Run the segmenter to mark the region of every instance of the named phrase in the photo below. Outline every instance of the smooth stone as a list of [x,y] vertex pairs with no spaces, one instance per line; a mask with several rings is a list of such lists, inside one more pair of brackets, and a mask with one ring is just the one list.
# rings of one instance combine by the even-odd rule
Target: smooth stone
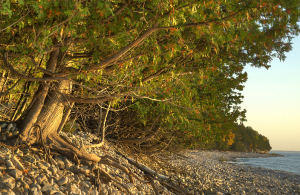
[[57,191],[52,194],[53,195],[65,195],[65,193],[58,191]]
[[15,169],[9,169],[7,170],[8,174],[17,179],[18,178],[23,174],[22,171]]
[[47,174],[47,176],[52,175],[52,172],[51,171],[47,169],[43,169],[42,172],[43,173]]
[[65,165],[65,169],[69,170],[73,165],[69,163],[66,163]]
[[29,188],[29,186],[27,182],[23,181],[20,182],[22,187],[25,188]]
[[83,181],[81,181],[79,185],[80,187],[80,189],[85,188],[87,189],[91,187],[90,185]]
[[14,127],[13,123],[11,123],[7,126],[6,131],[8,132]]
[[60,161],[57,161],[58,166],[60,169],[64,169],[65,167],[65,165],[63,161],[59,160]]
[[8,169],[10,167],[15,167],[11,160],[5,160],[5,163]]
[[41,174],[35,178],[38,183],[41,184],[44,180],[48,180],[47,179],[46,175],[41,175]]
[[47,194],[53,195],[54,193],[59,192],[59,189],[55,187],[55,186],[50,184],[46,184],[42,189],[41,191],[46,193]]
[[37,168],[44,169],[48,169],[48,167],[47,167],[43,164],[41,162],[37,162],[36,165],[39,167]]
[[58,165],[57,161],[55,159],[51,158],[50,159],[51,163],[56,166]]
[[59,190],[63,192],[67,191],[67,188],[64,186],[59,186]]
[[15,187],[13,190],[17,195],[21,195],[22,193],[22,189],[20,187]]
[[66,158],[64,158],[63,161],[65,164],[73,164]]
[[80,194],[81,191],[80,190],[75,184],[71,184],[69,191],[69,193]]
[[52,173],[54,175],[57,173],[58,169],[57,167],[50,167],[49,169]]
[[3,129],[7,127],[7,123],[3,123],[0,127],[2,128],[0,129]]
[[27,189],[24,189],[24,195],[29,195],[30,192],[29,189],[25,188]]
[[0,188],[7,189],[7,190],[12,189],[15,187],[15,182],[2,182],[4,183],[0,183]]
[[15,179],[9,175],[6,174],[2,176],[0,180],[0,184],[1,183],[7,182],[10,183],[14,182]]
[[3,165],[1,166],[0,167],[0,171],[3,171],[7,169],[7,166]]
[[10,188],[8,191],[4,192],[2,192],[2,195],[16,195]]
[[91,195],[99,195],[98,191],[94,189],[90,189],[92,190],[89,190],[88,194]]
[[88,174],[92,171],[90,169],[86,168],[80,168],[81,173],[86,174]]
[[6,159],[2,157],[0,157],[0,162],[1,164],[5,164],[5,161]]
[[64,177],[60,179],[57,181],[58,186],[59,184],[60,186],[68,183],[68,177]]
[[30,188],[36,188],[37,190],[41,190],[42,189],[40,185],[35,183],[31,183],[33,184],[30,184]]

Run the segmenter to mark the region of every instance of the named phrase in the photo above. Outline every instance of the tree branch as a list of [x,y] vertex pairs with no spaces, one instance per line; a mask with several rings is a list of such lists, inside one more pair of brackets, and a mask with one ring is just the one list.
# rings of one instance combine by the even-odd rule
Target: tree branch
[[18,84],[21,79],[18,79],[18,80],[11,88],[4,92],[0,94],[0,97],[7,94],[8,92],[9,94],[9,90],[10,91]]
[[158,27],[156,28],[160,30],[165,29],[171,29],[183,27],[187,27],[185,28],[192,27],[201,26],[208,25],[212,23],[218,23],[224,20],[228,20],[228,19],[232,18],[238,14],[238,12],[233,14],[220,19],[213,20],[205,22],[193,23],[184,25],[184,26],[179,25],[173,26]]
[[8,63],[7,57],[7,53],[2,55],[2,59],[4,63],[4,67],[5,65],[11,72],[13,74],[19,78],[20,78],[31,81],[43,81],[43,82],[47,81],[60,80],[60,81],[65,80],[69,80],[68,78],[64,77],[52,77],[36,78],[27,76],[22,74],[15,70],[9,62]]
[[120,96],[108,96],[104,97],[92,98],[85,98],[70,96],[69,94],[68,98],[70,102],[85,103],[99,103],[112,100]]
[[155,130],[152,134],[149,135],[144,137],[145,138],[129,138],[121,139],[120,142],[133,143],[142,143],[147,141],[152,138],[157,134],[160,129],[160,126],[157,126]]
[[8,28],[12,26],[20,21],[25,17],[32,11],[30,9],[27,13],[18,20],[14,22],[14,23],[10,25],[5,28],[1,29],[0,32],[1,32]]
[[122,49],[117,53],[113,55],[109,58],[97,64],[95,64],[91,66],[86,67],[86,70],[89,71],[93,71],[105,68],[106,67],[111,63],[117,60],[130,50],[136,46],[138,44],[148,37],[154,32],[158,30],[156,26],[159,24],[157,23],[151,28],[150,28],[147,30],[139,37],[135,40],[133,41]]

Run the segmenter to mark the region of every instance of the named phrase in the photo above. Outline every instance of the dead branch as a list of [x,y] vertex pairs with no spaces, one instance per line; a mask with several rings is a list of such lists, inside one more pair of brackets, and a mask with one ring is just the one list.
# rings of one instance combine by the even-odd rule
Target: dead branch
[[[106,127],[105,127],[108,114],[110,106],[111,106],[111,102],[110,101],[106,112],[106,113],[103,124],[101,135],[101,142],[98,144],[97,144],[86,146],[84,147],[88,148],[101,147],[105,142],[105,133]],[[101,121],[101,118],[100,119]]]
[[9,93],[20,81],[22,79],[18,79],[17,81],[11,88],[0,94],[0,97],[5,95]]

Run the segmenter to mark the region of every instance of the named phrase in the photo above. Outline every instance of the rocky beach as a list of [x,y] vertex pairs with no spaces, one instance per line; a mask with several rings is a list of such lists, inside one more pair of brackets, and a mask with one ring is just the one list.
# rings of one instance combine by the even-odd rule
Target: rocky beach
[[[166,160],[172,168],[161,169],[156,172],[151,170],[151,165],[142,165],[127,156],[116,151],[111,143],[107,143],[100,148],[86,148],[87,151],[105,157],[109,156],[113,159],[108,163],[98,165],[101,172],[98,176],[101,182],[96,182],[97,174],[94,170],[96,165],[87,162],[77,165],[64,156],[57,154],[51,154],[50,162],[46,162],[46,156],[42,150],[31,148],[26,148],[19,150],[15,150],[2,144],[0,150],[0,190],[1,194],[17,195],[26,194],[38,195],[45,194],[53,195],[72,194],[83,195],[91,194],[95,195],[100,194],[106,195],[131,194],[148,195],[157,194],[197,194],[201,195],[244,194],[300,194],[300,175],[281,171],[277,171],[260,168],[246,167],[239,166],[231,163],[230,162],[237,158],[272,157],[275,155],[269,154],[261,154],[251,153],[207,151],[187,150],[180,153],[180,155],[172,156]],[[63,134],[67,139],[79,148],[90,144],[99,138],[92,134],[83,132],[73,133],[69,133]],[[117,161],[124,169],[114,165],[113,161]],[[126,173],[126,169],[132,171]]]

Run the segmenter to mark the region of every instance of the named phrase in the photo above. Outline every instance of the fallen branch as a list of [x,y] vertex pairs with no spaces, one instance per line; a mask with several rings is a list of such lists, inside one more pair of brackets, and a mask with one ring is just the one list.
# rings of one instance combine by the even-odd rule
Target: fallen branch
[[169,180],[169,177],[162,175],[159,174],[155,171],[140,163],[139,163],[132,159],[128,157],[123,156],[130,162],[130,163],[134,165],[138,168],[145,172],[148,172],[150,175],[155,176],[156,176],[161,179],[165,180]]

